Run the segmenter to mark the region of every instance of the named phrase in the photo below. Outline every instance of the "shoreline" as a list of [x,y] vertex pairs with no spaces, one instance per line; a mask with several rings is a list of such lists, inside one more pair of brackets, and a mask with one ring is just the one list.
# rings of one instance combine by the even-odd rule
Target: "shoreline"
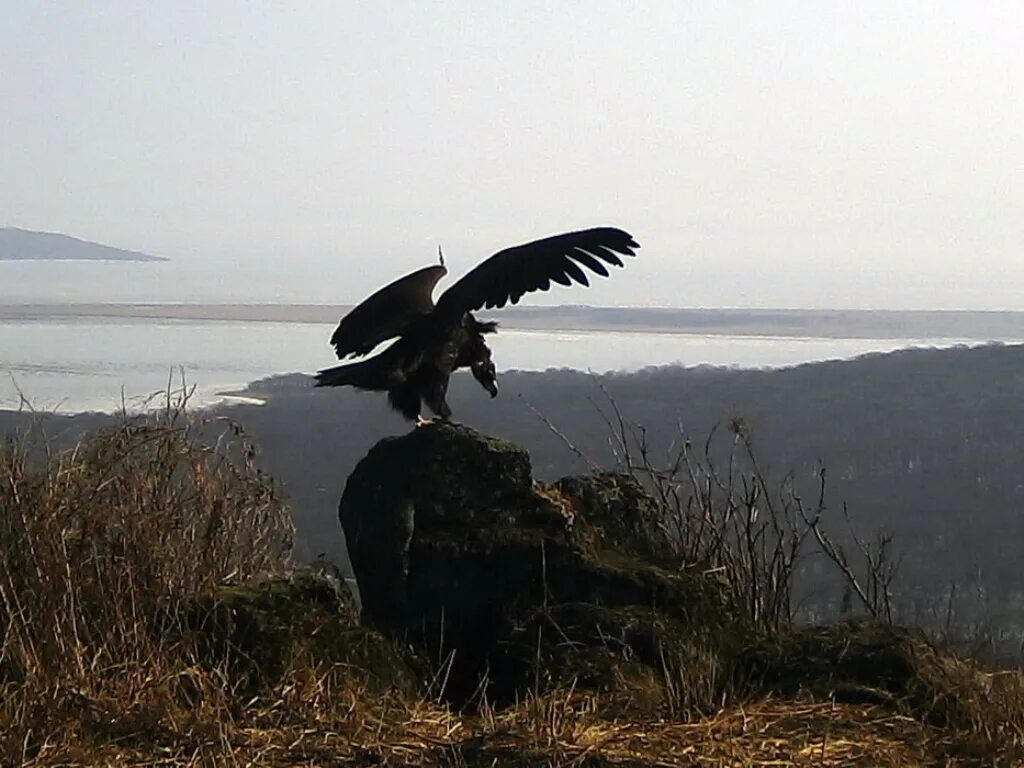
[[[307,376],[312,375],[295,370],[287,372],[283,371],[246,379],[240,377],[235,382],[206,385],[202,387],[190,387],[188,396],[193,412],[225,406],[267,406],[280,394],[276,388],[262,389],[253,387],[263,381],[280,377]],[[162,408],[160,399],[167,396],[165,387],[150,388],[147,394],[137,394],[125,399],[123,391],[120,403],[110,398],[92,399],[78,403],[75,407],[69,407],[69,395],[52,404],[36,407],[26,400],[21,407],[0,403],[0,416],[21,413],[26,407],[29,412],[62,417],[72,417],[91,414],[110,415],[120,413],[126,406],[129,413],[137,414]],[[919,347],[912,345],[856,353],[850,356],[815,358],[801,362],[745,366],[733,364],[699,362],[695,363],[664,363],[649,367],[675,367],[681,369],[706,368],[737,371],[750,370],[779,372],[789,369],[843,362],[854,362],[860,359],[878,355],[887,356],[910,351]],[[936,346],[932,344],[923,345],[920,349],[935,351],[948,351],[1003,346],[1024,349],[1024,342],[993,342],[960,339]],[[501,372],[518,374],[531,373],[545,373],[549,370],[513,367]],[[608,372],[635,374],[646,368],[635,368]],[[295,389],[290,384],[283,392],[290,395]],[[170,395],[172,399],[180,394],[171,386]]]
[[[1024,341],[1024,311],[925,310],[699,309],[692,308],[594,307],[573,305],[549,307],[509,307],[497,313],[499,326],[510,330],[535,331],[657,333],[759,337],[845,339],[870,338],[878,339],[935,338],[1009,342]],[[0,323],[57,320],[167,320],[191,322],[303,323],[333,325],[351,309],[351,305],[287,304],[207,304],[97,303],[63,304],[35,302],[31,303],[0,303]]]

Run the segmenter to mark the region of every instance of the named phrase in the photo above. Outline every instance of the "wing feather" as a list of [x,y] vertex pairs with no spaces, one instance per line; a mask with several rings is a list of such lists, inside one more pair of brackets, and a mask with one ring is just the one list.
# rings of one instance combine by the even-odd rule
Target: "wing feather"
[[549,278],[554,282],[564,286],[571,286],[573,282],[568,275],[563,263],[559,263],[557,266],[557,271],[552,271]]
[[609,272],[602,262],[587,252],[575,248],[573,258],[583,264],[596,273],[603,277],[609,277]]
[[578,283],[584,286],[589,286],[589,282],[585,274],[574,261],[564,256],[561,265],[565,273]]
[[347,356],[367,354],[379,343],[399,335],[417,318],[432,311],[434,307],[432,296],[435,285],[448,272],[444,266],[436,265],[418,270],[403,277],[377,291],[349,312],[341,321],[330,340],[340,360]]
[[602,262],[620,267],[624,266],[620,255],[634,256],[638,245],[629,233],[616,228],[602,227],[561,234],[502,250],[483,261],[442,294],[437,303],[437,312],[454,316],[485,307],[503,308],[507,303],[515,304],[527,292],[548,290],[552,282],[568,286],[575,281],[585,286],[590,284],[580,265],[584,266],[600,276],[607,277],[609,272]]

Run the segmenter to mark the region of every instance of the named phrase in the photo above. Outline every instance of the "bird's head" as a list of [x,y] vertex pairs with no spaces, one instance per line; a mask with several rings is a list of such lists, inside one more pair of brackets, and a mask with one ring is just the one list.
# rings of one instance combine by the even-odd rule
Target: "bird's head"
[[472,334],[469,342],[463,353],[468,357],[468,364],[474,377],[489,394],[493,398],[497,396],[498,390],[495,367],[492,358],[491,351],[484,339],[483,333],[494,332],[494,325],[477,323],[474,319],[473,323],[477,326],[485,326],[474,328],[477,332]]
[[492,360],[492,353],[485,341],[485,334],[495,333],[497,329],[497,323],[489,321],[479,321],[467,312],[463,318],[463,327],[468,333],[468,338],[459,355],[458,366],[469,366],[474,377],[493,398],[497,396],[498,390],[495,367]]
[[490,395],[493,399],[498,393],[498,389],[496,377],[496,370],[491,358],[490,350],[486,346],[481,344],[483,350],[483,354],[475,357],[470,366],[473,376]]

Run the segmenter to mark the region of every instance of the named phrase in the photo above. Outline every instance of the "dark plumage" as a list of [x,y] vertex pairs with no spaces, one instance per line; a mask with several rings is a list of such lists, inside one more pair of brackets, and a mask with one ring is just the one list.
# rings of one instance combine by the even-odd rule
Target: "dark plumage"
[[411,420],[419,418],[422,402],[444,420],[452,415],[446,397],[450,374],[466,366],[492,397],[498,395],[495,369],[483,335],[496,332],[496,323],[478,321],[471,313],[481,308],[498,308],[517,303],[526,292],[548,289],[552,282],[567,286],[575,282],[590,285],[584,267],[604,277],[609,274],[606,264],[623,267],[619,254],[633,256],[639,245],[623,230],[605,227],[561,234],[502,250],[479,264],[442,294],[435,305],[432,299],[433,288],[448,271],[442,264],[420,269],[377,291],[345,316],[330,339],[339,359],[371,352],[381,342],[398,337],[392,345],[369,359],[320,371],[316,377],[316,386],[351,386],[368,390],[387,391],[390,405]]

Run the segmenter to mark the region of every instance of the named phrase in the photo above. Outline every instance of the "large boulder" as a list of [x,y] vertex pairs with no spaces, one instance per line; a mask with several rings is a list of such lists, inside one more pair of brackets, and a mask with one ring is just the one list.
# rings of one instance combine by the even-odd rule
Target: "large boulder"
[[550,487],[532,481],[529,454],[517,446],[451,423],[436,423],[378,443],[356,467],[346,485],[339,512],[360,593],[363,622],[428,651],[444,669],[449,697],[469,696],[486,676],[491,697],[521,695],[526,688],[572,682],[601,690],[610,681],[635,680],[640,688],[658,687],[664,681],[667,659],[684,658],[721,645],[724,627],[734,626],[720,582],[698,570],[670,567],[655,504],[631,478],[613,475],[566,479]]

